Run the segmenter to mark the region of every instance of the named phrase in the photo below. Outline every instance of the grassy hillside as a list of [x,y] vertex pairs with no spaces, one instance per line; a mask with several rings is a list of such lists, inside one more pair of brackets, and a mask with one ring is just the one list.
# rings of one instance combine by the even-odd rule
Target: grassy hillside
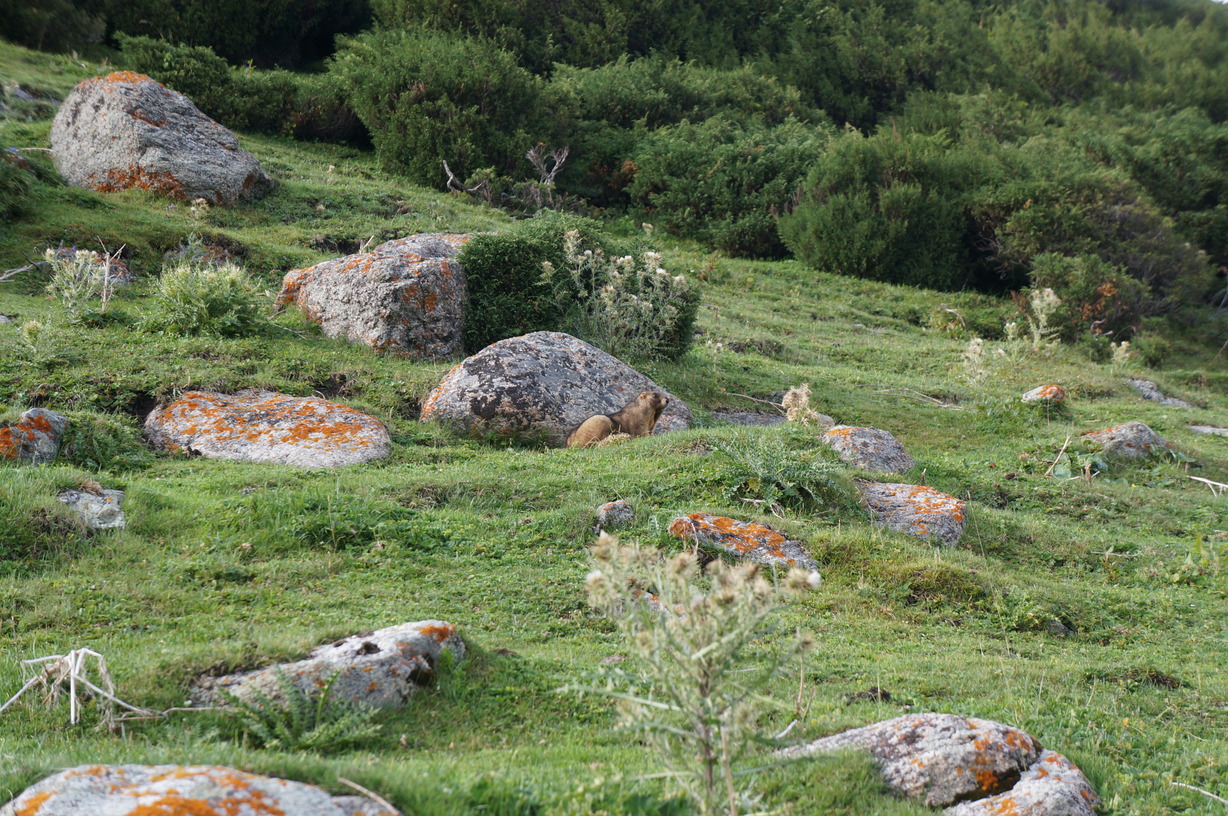
[[[0,235],[0,268],[17,267],[49,245],[126,246],[143,281],[121,291],[101,326],[68,326],[37,272],[0,283],[0,385],[0,409],[40,405],[67,413],[93,446],[51,467],[0,469],[0,538],[26,548],[0,564],[0,699],[21,686],[19,661],[87,646],[105,654],[123,699],[157,710],[181,705],[192,677],[289,658],[344,634],[424,618],[444,618],[460,628],[470,656],[359,747],[321,755],[250,748],[220,713],[184,712],[112,733],[68,724],[64,708],[20,704],[0,715],[0,802],[53,769],[83,762],[218,763],[315,782],[340,794],[339,775],[377,791],[410,814],[687,813],[659,782],[634,779],[660,769],[604,702],[556,691],[626,648],[583,601],[595,505],[619,497],[634,504],[639,519],[624,537],[677,548],[663,532],[675,515],[699,510],[770,522],[803,541],[822,567],[824,586],[780,615],[781,633],[803,626],[819,637],[801,685],[776,690],[782,710],[764,715],[773,732],[802,712],[790,739],[804,740],[911,711],[955,712],[1014,724],[1071,758],[1092,778],[1108,814],[1222,813],[1222,806],[1174,781],[1228,796],[1228,502],[1188,476],[1228,482],[1228,438],[1193,434],[1188,424],[1228,426],[1228,356],[1170,328],[1148,341],[1167,350],[1164,369],[1146,369],[1142,356],[1115,368],[1100,347],[1005,348],[977,385],[962,360],[973,333],[995,338],[1017,311],[1009,299],[931,292],[843,278],[796,264],[726,260],[688,243],[665,247],[670,271],[690,270],[704,297],[695,347],[680,361],[642,368],[696,411],[695,429],[591,450],[550,450],[465,439],[417,421],[419,403],[448,367],[383,357],[324,337],[294,314],[283,314],[265,338],[186,339],[138,331],[163,254],[194,232],[234,249],[271,292],[287,269],[351,251],[358,242],[422,231],[498,230],[507,216],[399,182],[352,148],[242,137],[279,186],[260,204],[199,214],[139,192],[102,196],[57,185],[46,153],[24,152],[40,178],[24,216]],[[761,409],[772,393],[807,381],[816,407],[840,422],[890,429],[919,463],[907,477],[969,501],[969,526],[958,547],[946,549],[875,528],[855,510],[763,516],[729,493],[732,465],[719,448],[734,442],[763,448],[770,463],[828,455],[811,427],[735,428],[714,411]],[[145,454],[136,440],[140,417],[158,400],[195,387],[229,391],[254,386],[335,399],[380,417],[393,433],[394,455],[377,463],[326,472]],[[930,811],[888,797],[865,760],[838,756],[763,774],[763,810],[791,814],[910,814]],[[1087,479],[1045,475],[1068,437],[1138,419],[1173,443],[1178,454]],[[87,535],[75,528],[54,494],[86,478],[126,491],[127,530]],[[96,67],[0,46],[0,69],[27,87],[60,93]],[[0,145],[45,148],[49,119],[34,109],[0,119]],[[1069,410],[1049,413],[1020,405],[1019,393],[1053,381],[1069,389]],[[1142,376],[1200,407],[1182,410],[1143,401],[1123,379]],[[48,341],[36,354],[22,350],[17,327],[39,319]],[[871,685],[890,690],[891,702],[848,702]]]

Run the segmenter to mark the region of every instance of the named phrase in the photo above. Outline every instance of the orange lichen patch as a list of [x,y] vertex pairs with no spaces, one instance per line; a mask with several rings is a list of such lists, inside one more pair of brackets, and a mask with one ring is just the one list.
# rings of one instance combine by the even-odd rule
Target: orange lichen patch
[[21,449],[21,444],[18,440],[18,436],[23,434],[20,426],[0,428],[0,457],[7,458],[17,458]]
[[450,638],[456,634],[456,627],[450,624],[445,624],[441,626],[431,624],[420,628],[419,632],[424,636],[433,638],[436,642],[441,643]]
[[842,426],[838,427],[834,427],[826,432],[826,436],[829,438],[845,438],[850,436],[855,429],[854,427],[848,426]]
[[973,770],[973,773],[981,790],[988,792],[995,790],[999,787],[1000,782],[996,773],[986,768],[981,768]]
[[149,82],[164,88],[165,86],[146,75],[132,71],[125,70],[113,72],[107,75],[86,80],[79,87],[88,87],[96,84],[101,85],[104,91],[112,91],[119,85],[145,82]]
[[54,435],[55,431],[50,421],[43,415],[27,416],[14,425],[0,428],[0,458],[20,458],[24,452],[29,451],[38,441],[38,435],[49,437]]
[[1066,397],[1066,392],[1058,385],[1051,384],[1040,388],[1038,392],[1038,396],[1055,401],[1063,401]]
[[246,441],[273,444],[291,444],[302,447],[331,447],[341,443],[351,447],[368,447],[373,441],[363,436],[364,432],[373,430],[379,422],[368,415],[341,405],[318,399],[285,397],[280,395],[254,400],[202,392],[189,392],[165,409],[166,424],[173,432],[187,436],[205,436],[216,442]]
[[38,812],[42,806],[53,796],[53,792],[44,792],[32,796],[29,801],[22,804],[19,808],[15,810],[15,816],[37,816]]
[[754,553],[793,562],[782,548],[786,541],[784,536],[765,526],[702,513],[694,513],[677,518],[670,525],[669,532],[679,538],[716,543],[744,556]]
[[143,168],[130,166],[126,169],[109,169],[104,180],[92,182],[89,186],[97,192],[117,192],[134,188],[167,195],[186,200],[187,196],[183,184],[170,171],[150,171]]

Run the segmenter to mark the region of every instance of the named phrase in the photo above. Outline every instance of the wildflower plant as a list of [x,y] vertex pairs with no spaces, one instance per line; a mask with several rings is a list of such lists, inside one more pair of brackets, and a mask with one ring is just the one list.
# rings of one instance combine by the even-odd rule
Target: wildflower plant
[[[685,275],[670,275],[661,265],[663,256],[650,250],[637,256],[627,255],[611,260],[603,251],[583,248],[579,231],[571,230],[564,234],[565,267],[560,269],[548,261],[543,263],[543,275],[559,313],[563,315],[563,330],[594,344],[615,356],[643,359],[659,353],[669,353],[679,345],[678,334],[689,334],[697,304]],[[687,338],[681,345],[683,351],[689,342]]]
[[593,685],[571,686],[573,690],[615,699],[625,727],[635,731],[656,752],[666,770],[662,774],[694,802],[701,816],[720,813],[737,816],[752,798],[746,778],[758,770],[753,760],[761,746],[772,740],[760,731],[760,719],[774,684],[785,676],[789,666],[814,646],[813,638],[799,633],[774,654],[749,656],[749,645],[772,630],[771,618],[787,596],[802,594],[820,586],[819,573],[793,568],[778,585],[768,580],[757,563],[732,566],[718,559],[702,567],[695,551],[667,556],[654,549],[620,545],[617,539],[603,532],[592,552],[595,567],[585,579],[589,604],[615,621],[635,659],[624,664],[606,667]]
[[[43,255],[52,272],[46,291],[59,299],[67,314],[68,322],[75,324],[84,322],[88,319],[105,315],[113,293],[112,255],[105,253],[101,255],[93,250],[57,250],[48,248]],[[97,298],[97,309],[92,305]]]

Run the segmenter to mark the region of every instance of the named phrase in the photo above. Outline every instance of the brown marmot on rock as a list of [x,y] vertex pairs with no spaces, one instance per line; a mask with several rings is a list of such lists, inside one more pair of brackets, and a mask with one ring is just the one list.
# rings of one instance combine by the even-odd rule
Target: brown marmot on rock
[[567,448],[592,446],[614,433],[620,433],[632,436],[644,436],[651,435],[664,409],[668,403],[668,399],[663,393],[655,391],[645,391],[617,412],[609,415],[595,415],[588,418],[568,437],[566,444]]

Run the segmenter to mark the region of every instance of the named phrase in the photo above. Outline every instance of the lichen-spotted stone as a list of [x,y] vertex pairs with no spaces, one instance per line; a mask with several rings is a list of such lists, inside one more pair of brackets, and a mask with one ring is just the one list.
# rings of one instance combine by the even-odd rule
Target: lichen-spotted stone
[[932,538],[945,545],[954,545],[962,536],[966,522],[966,507],[963,501],[930,487],[907,484],[866,482],[861,484],[862,497],[876,524],[921,538]]
[[186,97],[141,74],[123,71],[83,81],[68,95],[54,119],[51,134],[52,153],[60,173],[70,184],[103,192],[140,189],[191,201],[200,198],[217,205],[229,205],[260,198],[272,189],[273,183],[250,153],[240,149],[236,135],[204,114]]
[[334,797],[318,787],[290,780],[256,775],[227,767],[167,765],[84,765],[64,770],[31,786],[0,810],[0,816],[90,816],[100,814],[108,816],[396,816],[391,811],[368,799],[351,796]]
[[867,750],[874,759],[889,789],[901,796],[922,802],[932,807],[947,807],[948,816],[1092,816],[1099,799],[1084,775],[1062,755],[1044,749],[1035,738],[1015,728],[992,721],[947,714],[922,713],[906,715],[828,737],[780,752],[783,756],[801,756],[852,749]]
[[393,355],[426,360],[442,360],[457,357],[462,352],[467,286],[463,267],[454,257],[470,239],[466,234],[418,234],[386,242],[365,253],[359,253],[286,273],[278,302],[297,305],[311,321],[318,323],[327,336],[345,339]]
[[1099,431],[1084,433],[1086,437],[1100,444],[1107,456],[1126,459],[1141,458],[1158,455],[1170,448],[1169,444],[1147,425],[1137,421],[1133,421]]
[[327,400],[294,397],[272,392],[254,390],[231,395],[199,391],[187,392],[170,404],[156,408],[145,421],[145,435],[155,447],[208,457],[319,468],[336,467],[384,458],[390,453],[390,436],[385,426],[374,417]]
[[815,562],[805,551],[800,542],[789,539],[767,526],[752,522],[741,521],[705,513],[694,513],[675,518],[670,525],[669,532],[676,537],[721,549],[737,557],[767,565],[787,567],[797,567],[812,570],[817,568]]
[[615,413],[645,391],[662,391],[669,400],[653,432],[659,433],[690,428],[691,413],[686,404],[631,367],[611,355],[570,335],[556,332],[537,332],[496,342],[453,367],[424,402],[421,419],[449,424],[471,433],[533,438],[537,436],[556,446],[563,446],[569,434],[591,415]]
[[822,437],[824,443],[833,448],[842,461],[863,470],[887,474],[903,473],[913,468],[917,463],[890,432],[876,428],[839,425],[831,428]]
[[61,414],[40,408],[25,411],[14,425],[0,426],[0,460],[7,459],[29,464],[48,464],[56,459],[62,438],[69,425],[69,420]]

